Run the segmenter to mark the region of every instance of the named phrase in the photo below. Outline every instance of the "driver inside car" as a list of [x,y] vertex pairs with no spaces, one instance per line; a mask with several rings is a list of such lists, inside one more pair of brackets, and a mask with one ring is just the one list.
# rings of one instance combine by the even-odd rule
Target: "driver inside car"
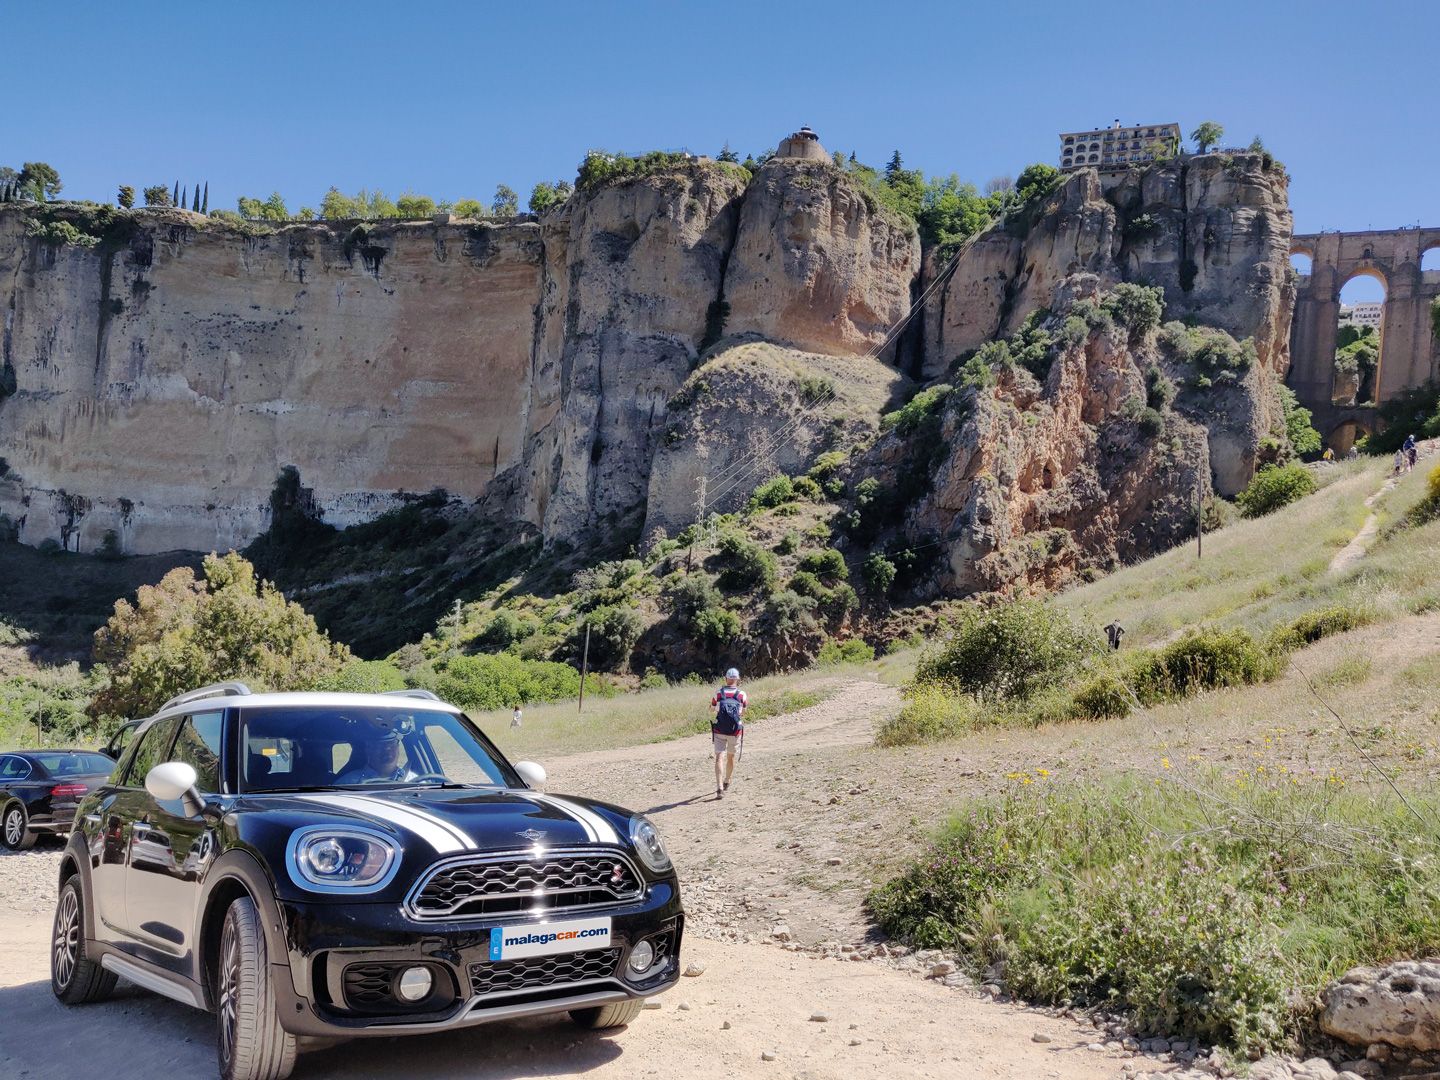
[[365,765],[349,770],[338,778],[337,783],[343,785],[373,782],[410,782],[418,779],[418,774],[408,768],[401,760],[403,748],[401,737],[398,731],[390,730],[367,740],[364,745]]

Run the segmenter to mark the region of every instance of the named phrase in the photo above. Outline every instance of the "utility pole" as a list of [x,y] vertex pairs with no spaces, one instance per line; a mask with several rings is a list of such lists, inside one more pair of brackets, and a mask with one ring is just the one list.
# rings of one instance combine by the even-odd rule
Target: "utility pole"
[[1196,498],[1197,549],[1197,560],[1203,557],[1203,500],[1201,484],[1197,477]]
[[588,651],[590,640],[590,624],[587,617],[585,624],[585,634],[582,658],[579,698],[577,713],[583,713],[585,681],[588,670]]
[[697,490],[695,520],[692,529],[692,538],[687,557],[686,572],[688,576],[693,566],[693,558],[696,539],[700,530],[706,503],[708,474],[702,473]]

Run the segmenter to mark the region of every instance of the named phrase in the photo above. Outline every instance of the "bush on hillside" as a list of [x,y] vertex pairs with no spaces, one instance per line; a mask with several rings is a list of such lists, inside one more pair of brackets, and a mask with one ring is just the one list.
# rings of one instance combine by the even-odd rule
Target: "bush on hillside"
[[692,623],[693,631],[697,639],[713,651],[734,643],[741,636],[741,623],[739,618],[733,611],[717,606],[707,608],[697,613]]
[[897,569],[895,563],[881,554],[875,553],[868,557],[862,567],[862,576],[868,592],[877,597],[884,597],[892,587],[897,575]]
[[788,476],[782,474],[771,477],[756,487],[750,497],[748,506],[751,511],[773,508],[793,501],[796,496],[793,480]]
[[1138,655],[1133,662],[1132,681],[1137,697],[1146,704],[1187,696],[1200,691],[1265,682],[1279,673],[1276,657],[1245,630],[1203,627],[1188,630],[1178,639],[1152,653]]
[[578,696],[580,683],[578,670],[568,665],[554,662],[526,660],[507,653],[452,657],[436,662],[433,674],[428,675],[422,670],[416,673],[416,681],[425,684],[445,701],[467,710],[482,711],[510,708],[516,704],[562,700]]
[[683,620],[692,621],[701,611],[721,605],[723,594],[704,573],[693,573],[683,577],[670,591],[669,597],[673,611]]
[[899,713],[885,720],[876,734],[875,743],[881,747],[916,745],[953,739],[970,732],[979,726],[979,710],[973,699],[953,692],[942,686],[931,684],[919,684],[905,690],[905,701]]
[[1129,328],[1133,334],[1143,334],[1158,327],[1164,311],[1164,289],[1158,286],[1150,287],[1128,283],[1120,283],[1103,296],[1101,302],[1103,308],[1119,323]]
[[1373,620],[1373,614],[1366,609],[1340,604],[1336,604],[1304,613],[1271,634],[1268,643],[1272,649],[1279,651],[1290,651],[1301,648],[1335,634],[1343,633],[1365,626]]
[[1074,714],[1078,719],[1099,720],[1125,717],[1131,712],[1135,698],[1134,693],[1118,675],[1108,670],[1094,672],[1075,689],[1072,697]]
[[348,662],[336,672],[319,680],[313,689],[330,692],[361,693],[381,693],[405,689],[407,685],[405,674],[393,664],[379,660],[371,661],[355,659]]
[[786,641],[796,635],[812,633],[819,628],[813,613],[818,605],[815,598],[787,589],[772,594],[765,609],[765,615],[773,633]]
[[867,663],[875,659],[874,648],[860,638],[851,638],[843,641],[837,641],[833,639],[826,640],[819,651],[816,662],[822,665],[834,665],[856,663]]
[[1365,453],[1391,456],[1400,448],[1407,437],[1412,434],[1421,439],[1440,437],[1440,383],[1431,381],[1421,386],[1399,392],[1380,404],[1376,410],[1380,422],[1379,429],[1364,442]]
[[777,563],[775,557],[755,543],[734,532],[723,535],[718,546],[724,565],[719,577],[719,584],[724,588],[734,590],[747,590],[759,587],[767,587],[773,583],[777,572]]
[[575,645],[580,648],[584,639],[586,625],[590,627],[590,661],[592,666],[599,669],[615,670],[627,663],[631,653],[643,630],[643,623],[637,611],[627,606],[603,606],[593,609],[575,628]]
[[799,565],[801,570],[832,581],[848,579],[849,573],[842,553],[833,548],[828,548],[822,551],[809,553],[801,559]]
[[916,433],[928,420],[937,417],[953,388],[947,384],[939,384],[921,391],[900,409],[884,414],[881,419],[881,431],[893,431],[901,437],[907,437]]
[[1316,490],[1317,486],[1314,478],[1308,470],[1295,462],[1281,466],[1267,466],[1257,472],[1245,489],[1236,496],[1236,503],[1245,517],[1252,518],[1263,516],[1292,503]]
[[1098,647],[1096,638],[1073,622],[1066,614],[1037,600],[1020,600],[988,608],[975,604],[964,605],[939,648],[921,658],[916,671],[916,683],[945,684],[989,702],[1029,698],[1043,686],[1059,684],[1069,679]]

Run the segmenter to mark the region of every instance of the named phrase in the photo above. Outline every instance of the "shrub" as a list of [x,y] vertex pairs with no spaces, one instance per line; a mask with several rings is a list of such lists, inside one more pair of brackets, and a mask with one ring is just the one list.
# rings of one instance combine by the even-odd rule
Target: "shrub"
[[918,392],[908,403],[898,410],[882,415],[881,430],[894,432],[905,438],[917,432],[926,421],[937,417],[953,387],[947,384],[939,384]]
[[810,633],[816,630],[817,626],[813,613],[817,606],[817,599],[786,589],[773,594],[767,605],[766,614],[773,632],[782,638],[788,639],[798,634]]
[[1235,501],[1244,517],[1253,518],[1268,514],[1314,492],[1317,486],[1312,474],[1299,464],[1291,463],[1283,466],[1267,466],[1257,472],[1245,489],[1238,494]]
[[976,354],[971,356],[960,365],[958,371],[959,382],[961,386],[979,391],[994,386],[996,382],[996,377],[993,369],[986,359],[980,355]]
[[1073,711],[1077,718],[1095,720],[1125,717],[1130,713],[1135,696],[1126,683],[1113,672],[1103,670],[1094,673],[1080,684],[1072,694]]
[[749,500],[750,511],[773,508],[792,501],[796,497],[792,479],[785,475],[777,475],[765,481],[755,488]]
[[379,660],[371,661],[355,659],[348,662],[336,672],[317,681],[314,689],[329,692],[365,693],[379,693],[405,689],[407,685],[405,674],[394,664]]
[[802,476],[794,479],[793,488],[795,497],[811,501],[818,502],[822,500],[824,492],[819,483],[815,480],[808,476]]
[[1276,651],[1289,651],[1309,645],[1329,636],[1350,631],[1366,625],[1373,621],[1373,614],[1369,610],[1338,604],[1306,612],[1273,632],[1267,642]]
[[726,564],[719,577],[721,587],[740,590],[772,585],[778,568],[775,557],[756,544],[735,533],[727,533],[721,539],[719,546],[720,552]]
[[819,455],[806,475],[817,482],[823,483],[833,477],[843,466],[848,458],[843,451],[829,451]]
[[916,683],[946,684],[988,701],[1029,698],[1044,685],[1063,683],[1098,646],[1098,641],[1063,613],[1036,600],[1021,600],[989,608],[974,604],[964,606],[939,649],[922,657],[917,666]]
[[669,686],[668,680],[654,669],[650,667],[640,681],[640,690],[664,689]]
[[691,621],[704,609],[720,606],[723,598],[721,592],[705,574],[695,573],[683,577],[673,588],[670,593],[672,609],[682,620]]
[[580,683],[578,670],[566,664],[537,660],[527,660],[505,653],[453,657],[436,664],[436,674],[431,681],[433,690],[444,700],[467,710],[492,710],[510,707],[517,703],[556,701],[578,696]]
[[977,708],[973,700],[937,685],[917,685],[906,690],[906,699],[899,714],[886,720],[878,730],[875,741],[877,746],[915,745],[955,738],[974,730],[978,725]]
[[874,648],[859,638],[851,638],[843,641],[828,639],[822,645],[817,656],[817,663],[824,665],[835,665],[847,663],[865,663],[875,660]]
[[815,574],[807,570],[799,570],[789,580],[789,588],[800,595],[813,597],[818,600],[829,599],[830,593]]
[[736,640],[741,634],[741,624],[737,615],[733,612],[717,606],[704,609],[695,616],[692,625],[696,637],[704,644],[712,649],[717,649]]
[[827,402],[835,395],[835,385],[830,379],[818,376],[799,378],[795,383],[797,392],[803,404],[807,406],[813,406]]
[[798,550],[801,542],[801,536],[797,530],[789,529],[777,543],[773,550],[779,555],[789,555]]
[[1299,404],[1296,394],[1287,386],[1279,383],[1278,390],[1286,432],[1294,454],[1302,457],[1319,454],[1322,448],[1322,438],[1319,432],[1313,425],[1313,413]]
[[535,632],[537,628],[535,623],[521,617],[509,610],[501,610],[495,614],[476,640],[486,650],[501,651],[523,640]]
[[1103,308],[1118,322],[1128,327],[1133,334],[1142,334],[1158,327],[1164,310],[1164,288],[1122,283],[1103,296],[1101,303]]
[[834,617],[839,618],[858,605],[858,597],[854,589],[848,583],[842,582],[837,584],[831,589],[828,597],[822,597],[821,602],[827,613]]
[[833,581],[848,579],[849,572],[842,554],[834,548],[828,548],[819,552],[812,552],[804,556],[800,562],[800,569],[814,574],[820,578]]
[[643,629],[641,618],[633,608],[626,606],[603,606],[592,609],[576,628],[576,643],[583,641],[585,625],[590,626],[590,660],[595,667],[612,669],[620,667],[627,661]]
[[1204,627],[1189,630],[1177,640],[1157,651],[1137,657],[1132,677],[1136,694],[1143,703],[1150,704],[1170,698],[1181,698],[1199,691],[1252,684],[1268,680],[1279,672],[1275,656],[1244,630]]
[[868,591],[878,597],[882,597],[888,593],[895,580],[897,572],[895,563],[881,554],[877,553],[871,555],[862,566],[862,576]]

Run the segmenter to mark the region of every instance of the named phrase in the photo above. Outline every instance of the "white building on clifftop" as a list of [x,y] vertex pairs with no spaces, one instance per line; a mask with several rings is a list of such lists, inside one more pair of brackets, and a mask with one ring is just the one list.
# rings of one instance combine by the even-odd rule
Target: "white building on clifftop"
[[1061,134],[1061,169],[1068,171],[1090,166],[1103,171],[1120,171],[1140,167],[1149,162],[1172,156],[1178,151],[1181,141],[1181,132],[1179,123],[1137,125],[1125,128],[1117,118],[1110,128]]

